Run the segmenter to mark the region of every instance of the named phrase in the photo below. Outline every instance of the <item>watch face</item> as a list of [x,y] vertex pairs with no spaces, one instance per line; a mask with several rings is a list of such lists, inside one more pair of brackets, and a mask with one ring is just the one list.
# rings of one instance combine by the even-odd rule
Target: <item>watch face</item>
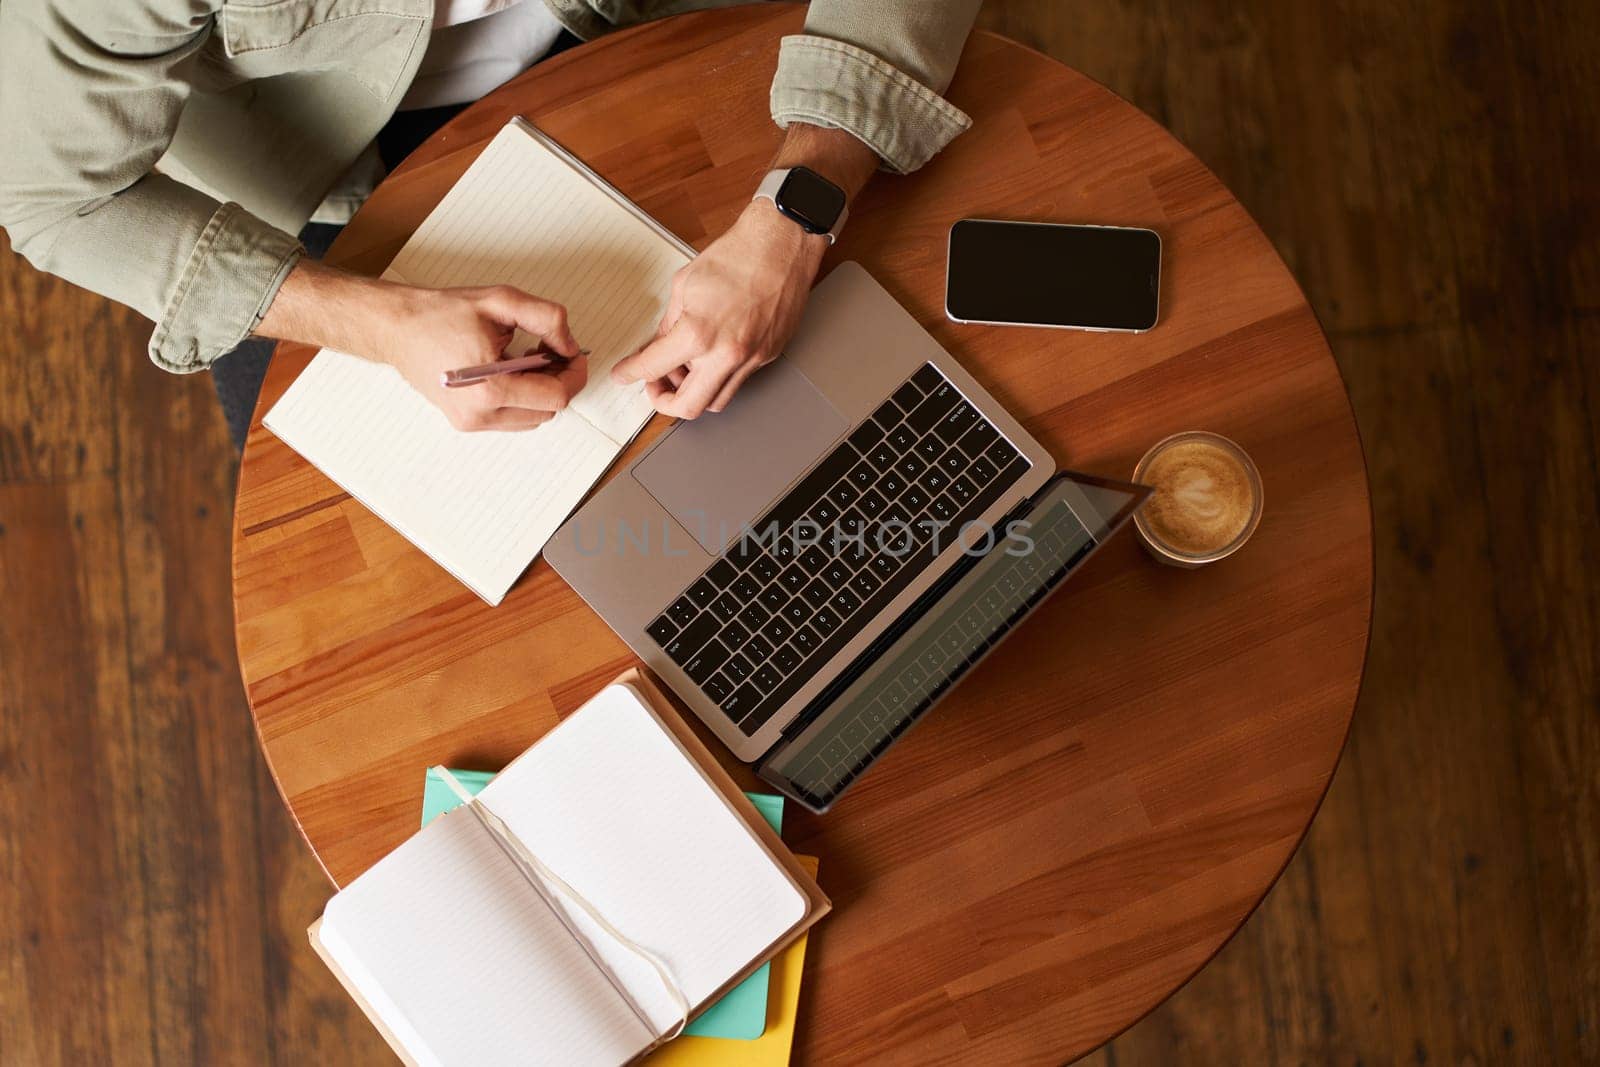
[[776,197],[776,203],[781,211],[813,233],[829,233],[845,208],[845,193],[839,188],[806,167],[794,167],[783,181]]

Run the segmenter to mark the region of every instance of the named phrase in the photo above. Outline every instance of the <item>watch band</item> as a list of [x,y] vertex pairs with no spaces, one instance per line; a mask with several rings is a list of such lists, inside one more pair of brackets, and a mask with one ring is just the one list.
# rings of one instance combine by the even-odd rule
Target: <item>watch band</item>
[[[776,207],[778,193],[793,168],[778,168],[769,171],[764,177],[752,199],[768,199]],[[841,211],[831,228],[825,233],[819,234],[826,237],[830,245],[835,242],[844,225],[849,213],[848,205]]]

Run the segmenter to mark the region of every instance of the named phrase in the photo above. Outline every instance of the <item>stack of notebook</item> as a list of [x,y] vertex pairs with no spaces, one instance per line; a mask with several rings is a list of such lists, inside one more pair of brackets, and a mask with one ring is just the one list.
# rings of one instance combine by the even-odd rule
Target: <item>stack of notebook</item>
[[[647,1067],[781,1067],[788,1063],[794,1035],[807,938],[802,936],[690,1022],[682,1035],[657,1050],[646,1059]],[[460,805],[460,795],[447,784],[441,768],[430,768],[426,774],[423,797],[422,825]],[[779,794],[745,793],[770,828],[781,834],[784,800]],[[457,770],[450,773],[465,792],[475,796],[494,778],[491,772]],[[802,855],[798,859],[806,871],[815,877],[817,860]]]
[[655,1048],[797,939],[829,908],[816,883],[691,733],[641,675],[605,689],[508,766],[469,803],[441,815],[335,896],[311,932],[313,944],[404,1060],[418,1064],[622,1064]]

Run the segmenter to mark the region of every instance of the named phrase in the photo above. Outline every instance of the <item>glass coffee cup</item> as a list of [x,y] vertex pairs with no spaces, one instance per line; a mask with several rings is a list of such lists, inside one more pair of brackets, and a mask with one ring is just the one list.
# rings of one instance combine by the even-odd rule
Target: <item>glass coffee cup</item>
[[1147,550],[1162,563],[1193,569],[1226,558],[1245,544],[1258,526],[1263,508],[1262,482],[1255,464],[1241,447],[1223,435],[1202,431],[1190,431],[1166,437],[1149,450],[1134,469],[1133,481],[1152,486],[1154,492],[1135,517],[1135,527]]

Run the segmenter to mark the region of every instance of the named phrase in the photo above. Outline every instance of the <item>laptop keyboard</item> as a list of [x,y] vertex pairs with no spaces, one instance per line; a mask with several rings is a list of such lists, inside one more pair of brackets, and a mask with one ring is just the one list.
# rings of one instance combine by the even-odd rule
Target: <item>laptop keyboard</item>
[[1031,517],[1032,551],[1017,556],[999,550],[984,560],[974,578],[941,600],[933,610],[939,613],[916,637],[898,642],[875,667],[879,672],[866,684],[854,686],[831,708],[826,726],[774,755],[761,769],[763,778],[775,769],[774,781],[783,782],[814,810],[824,810],[901,735],[994,646],[1000,643],[1032,608],[1051,593],[1097,544],[1070,507],[1059,501],[1045,513]]
[[[954,540],[965,524],[974,520],[1029,469],[1030,464],[932,363],[923,365],[712,564],[646,628],[652,639],[747,736],[754,733]],[[983,543],[983,537],[971,536],[963,544]]]

